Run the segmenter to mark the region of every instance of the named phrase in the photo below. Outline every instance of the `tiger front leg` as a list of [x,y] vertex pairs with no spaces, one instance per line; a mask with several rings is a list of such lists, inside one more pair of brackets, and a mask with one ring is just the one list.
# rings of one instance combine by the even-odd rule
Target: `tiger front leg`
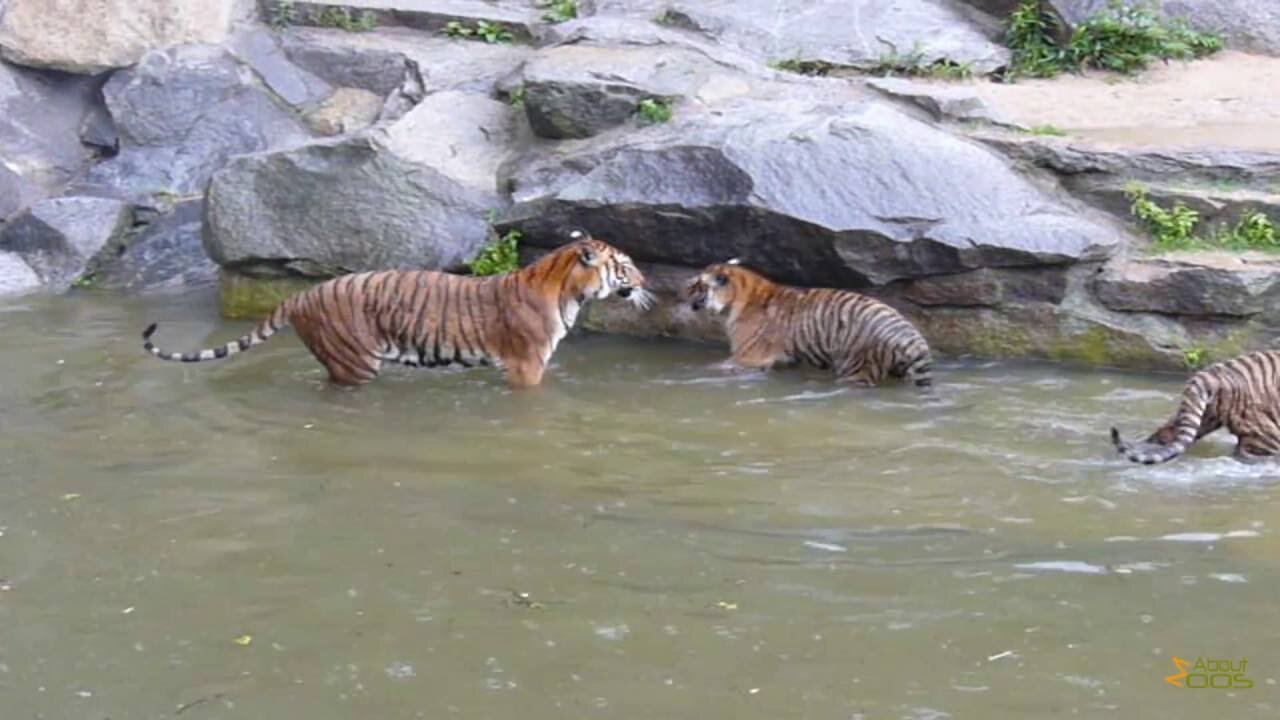
[[518,360],[506,361],[502,363],[504,378],[508,385],[514,389],[524,389],[540,385],[545,369],[545,365],[537,359],[520,359]]

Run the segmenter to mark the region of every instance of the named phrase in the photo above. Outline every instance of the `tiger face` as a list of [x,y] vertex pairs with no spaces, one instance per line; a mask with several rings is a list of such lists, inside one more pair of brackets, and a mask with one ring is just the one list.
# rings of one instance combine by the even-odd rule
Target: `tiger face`
[[647,311],[654,303],[653,295],[646,287],[646,279],[628,255],[608,244],[589,237],[580,231],[574,231],[570,236],[578,245],[579,266],[575,273],[579,275],[576,283],[582,290],[581,295],[597,299],[604,299],[615,293],[639,309]]
[[692,310],[699,311],[705,309],[714,314],[723,313],[731,306],[736,298],[746,293],[753,274],[739,264],[739,260],[735,258],[724,263],[709,265],[686,285],[686,298]]

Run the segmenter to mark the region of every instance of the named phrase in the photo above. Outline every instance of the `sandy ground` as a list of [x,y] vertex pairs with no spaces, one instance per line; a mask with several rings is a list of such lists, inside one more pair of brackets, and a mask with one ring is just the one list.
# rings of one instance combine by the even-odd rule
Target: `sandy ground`
[[1000,114],[1027,126],[1053,125],[1074,136],[1123,145],[1179,147],[1198,146],[1280,150],[1280,59],[1226,51],[1209,59],[1155,66],[1134,78],[1097,73],[1084,76],[1066,75],[1050,80],[1022,80],[1015,84],[975,83],[972,90]]

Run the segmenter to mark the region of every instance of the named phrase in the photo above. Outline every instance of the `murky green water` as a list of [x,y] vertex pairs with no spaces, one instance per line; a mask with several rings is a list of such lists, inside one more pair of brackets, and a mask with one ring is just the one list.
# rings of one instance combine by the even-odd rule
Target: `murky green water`
[[[174,348],[225,339],[245,326],[216,320],[209,297],[138,300],[85,296],[0,303],[0,716],[8,719],[259,718],[975,718],[1062,717],[1272,718],[1280,707],[1280,471],[1236,465],[1225,438],[1168,467],[1139,468],[1115,460],[1105,434],[1113,417],[1133,436],[1170,410],[1181,379],[1010,364],[944,363],[937,372],[940,400],[925,404],[909,389],[834,392],[820,375],[728,376],[707,367],[722,358],[717,348],[590,337],[569,339],[542,389],[512,395],[490,369],[441,374],[405,369],[357,391],[335,390],[291,334],[230,362],[195,367],[161,363],[141,353],[136,335],[149,319],[164,319],[158,339]],[[1181,690],[1164,684],[1173,657],[1247,658],[1252,690]]]

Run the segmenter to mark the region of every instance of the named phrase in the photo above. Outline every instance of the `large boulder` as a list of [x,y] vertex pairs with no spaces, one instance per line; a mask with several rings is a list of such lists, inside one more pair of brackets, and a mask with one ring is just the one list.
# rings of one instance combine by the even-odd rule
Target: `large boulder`
[[1221,257],[1191,258],[1143,259],[1114,264],[1092,282],[1093,293],[1105,307],[1118,311],[1159,313],[1170,315],[1247,317],[1280,309],[1280,265],[1265,258]]
[[1109,257],[1124,231],[1047,193],[994,153],[899,112],[880,101],[834,107],[802,102],[752,101],[711,114],[627,134],[565,142],[511,162],[507,170],[515,204],[498,228],[519,228],[534,245],[559,243],[564,225],[579,225],[608,236],[641,259],[695,267],[737,255],[778,278],[813,285],[858,286],[979,268],[1069,264]]
[[334,141],[318,142],[286,151],[240,156],[213,177],[208,196],[206,250],[220,265],[253,274],[291,273],[318,276],[357,270],[393,267],[450,267],[472,257],[487,237],[486,214],[506,204],[494,181],[513,132],[513,113],[506,104],[477,95],[449,91],[432,94],[397,123]]
[[204,45],[190,45],[149,53],[136,67],[114,74],[102,90],[120,138],[120,154],[91,168],[85,183],[106,187],[133,201],[145,204],[153,194],[188,196],[200,194],[211,175],[232,156],[300,143],[310,137],[304,125],[282,101],[259,82],[258,76],[225,49]]
[[11,252],[0,250],[0,296],[19,294],[38,289],[41,285],[39,277],[19,254]]
[[777,61],[793,59],[866,69],[889,63],[926,65],[942,61],[966,65],[983,74],[1007,64],[1009,52],[947,0],[795,0],[782,9],[775,0],[695,0],[673,2],[662,18],[670,24],[698,31],[718,40]]
[[93,79],[27,70],[0,63],[0,219],[36,199],[56,190],[83,172],[92,155],[81,144],[79,135],[83,121],[92,111],[101,82]]
[[18,254],[35,271],[43,284],[57,290],[65,290],[81,277],[94,259],[106,246],[130,229],[132,215],[129,207],[121,201],[90,197],[62,197],[40,201],[0,228],[0,250]]
[[205,253],[202,242],[203,200],[196,199],[181,202],[161,213],[135,212],[141,223],[127,233],[119,235],[97,255],[86,271],[95,287],[137,291],[174,290],[213,285],[217,280],[217,267]]
[[150,50],[183,43],[216,43],[223,40],[235,15],[237,0],[7,0],[0,22],[0,56],[18,64],[91,75],[132,65]]

